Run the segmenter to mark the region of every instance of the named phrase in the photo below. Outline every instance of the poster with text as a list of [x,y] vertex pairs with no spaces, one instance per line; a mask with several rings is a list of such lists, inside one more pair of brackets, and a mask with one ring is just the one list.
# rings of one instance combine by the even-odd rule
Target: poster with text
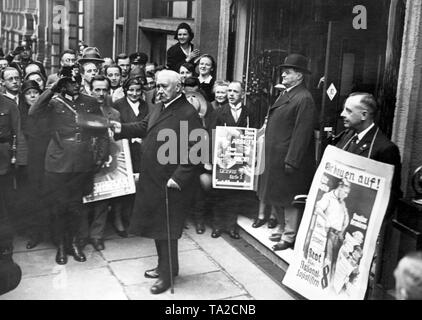
[[308,197],[294,249],[294,258],[287,271],[283,283],[308,299],[349,299],[358,300],[364,298],[366,290],[377,239],[388,204],[394,167],[390,165],[352,154],[329,145],[325,152],[314,178]]
[[103,166],[99,173],[97,173],[94,179],[94,186],[92,194],[89,195],[83,198],[83,202],[88,203],[113,198],[126,195],[133,194],[136,192],[135,180],[131,160],[128,140],[121,140],[117,141],[111,140],[109,159]]
[[217,127],[215,135],[213,170],[213,188],[222,189],[253,190],[254,186],[256,150],[256,134],[257,130],[253,128],[233,127]]

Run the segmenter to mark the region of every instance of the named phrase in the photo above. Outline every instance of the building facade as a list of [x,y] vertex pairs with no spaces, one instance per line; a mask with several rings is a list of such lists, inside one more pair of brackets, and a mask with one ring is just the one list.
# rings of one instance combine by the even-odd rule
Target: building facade
[[287,55],[294,52],[303,54],[309,58],[312,75],[306,78],[306,85],[312,93],[319,112],[318,140],[317,145],[320,156],[325,146],[328,133],[335,134],[342,130],[342,124],[339,120],[343,102],[349,93],[354,90],[372,92],[380,104],[381,115],[378,121],[381,128],[399,147],[403,161],[402,178],[402,188],[406,197],[414,196],[411,180],[414,170],[422,164],[422,112],[420,106],[422,102],[422,2],[413,0],[175,0],[0,0],[1,44],[5,53],[13,49],[24,38],[34,44],[36,59],[41,61],[53,71],[57,69],[59,53],[65,48],[77,48],[80,41],[99,48],[103,56],[115,56],[120,53],[144,52],[157,64],[166,64],[166,50],[175,43],[174,36],[178,24],[186,21],[195,32],[194,45],[203,53],[209,53],[217,59],[217,79],[243,80],[246,85],[248,104],[262,123],[269,107],[279,94],[274,86],[280,82],[281,72],[279,66]]
[[5,54],[17,47],[20,41],[25,40],[33,44],[34,59],[43,62],[47,70],[55,72],[59,65],[59,56],[62,51],[69,48],[77,50],[80,42],[97,47],[104,57],[112,55],[113,21],[113,0],[21,0],[17,1],[9,0],[0,1],[1,37],[1,45]]

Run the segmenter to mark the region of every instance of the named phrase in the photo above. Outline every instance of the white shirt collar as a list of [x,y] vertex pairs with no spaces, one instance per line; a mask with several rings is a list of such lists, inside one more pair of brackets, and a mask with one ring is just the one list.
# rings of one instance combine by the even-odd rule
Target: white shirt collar
[[373,122],[370,126],[358,134],[357,133],[358,139],[357,143],[359,143],[369,131],[373,128],[375,124]]
[[139,106],[140,102],[139,101],[135,102],[135,103],[130,100],[131,99],[126,98],[128,103],[132,109],[135,115],[138,116],[140,111],[139,110]]
[[204,83],[209,84],[211,81],[213,77],[210,75],[209,75],[205,78],[204,78],[200,76],[199,76],[198,80],[199,78],[200,83]]
[[233,105],[229,103],[230,108],[234,111],[237,111],[241,109],[242,105],[242,104],[240,101],[237,105]]
[[7,91],[6,91],[4,95],[15,101],[16,97],[17,98],[17,102],[19,105],[19,95],[14,95],[11,93]]
[[179,95],[169,102],[168,103],[164,103],[164,107],[166,108],[176,100],[180,98],[181,96],[181,94],[179,94]]
[[301,81],[295,85],[286,89],[286,92],[290,92],[291,90],[299,85],[303,82],[303,80]]

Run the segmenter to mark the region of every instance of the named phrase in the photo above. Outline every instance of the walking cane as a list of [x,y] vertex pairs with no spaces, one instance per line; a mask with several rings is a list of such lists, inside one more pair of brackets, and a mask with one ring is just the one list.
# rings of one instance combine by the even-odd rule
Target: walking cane
[[169,205],[168,188],[166,185],[165,189],[166,203],[166,215],[167,229],[168,247],[169,257],[170,273],[171,293],[174,294],[174,281],[173,277],[172,258],[171,246],[170,233],[170,224]]

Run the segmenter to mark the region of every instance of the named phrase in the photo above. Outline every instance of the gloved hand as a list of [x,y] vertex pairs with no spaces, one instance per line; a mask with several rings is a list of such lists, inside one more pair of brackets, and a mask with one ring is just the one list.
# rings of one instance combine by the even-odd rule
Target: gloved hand
[[23,46],[19,46],[15,48],[12,53],[13,56],[16,56],[23,52],[25,50]]
[[56,93],[58,93],[62,90],[61,89],[65,83],[66,79],[62,78],[59,79],[59,80],[54,83],[51,87],[51,90]]

